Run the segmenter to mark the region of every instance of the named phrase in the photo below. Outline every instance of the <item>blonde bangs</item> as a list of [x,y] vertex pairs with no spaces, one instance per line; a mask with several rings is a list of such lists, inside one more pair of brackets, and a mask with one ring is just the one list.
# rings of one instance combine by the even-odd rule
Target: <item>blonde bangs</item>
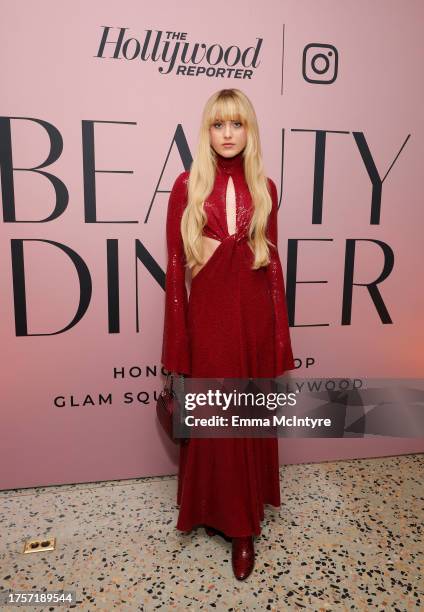
[[217,121],[239,121],[244,124],[247,124],[248,120],[245,110],[238,97],[229,95],[218,97],[211,107],[207,119],[209,127]]

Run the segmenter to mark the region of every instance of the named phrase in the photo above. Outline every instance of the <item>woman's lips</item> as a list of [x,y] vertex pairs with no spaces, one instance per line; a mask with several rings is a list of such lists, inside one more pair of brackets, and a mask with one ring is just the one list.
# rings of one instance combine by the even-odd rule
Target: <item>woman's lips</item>
[[232,143],[224,143],[223,146],[225,147],[229,147],[227,148],[234,146]]

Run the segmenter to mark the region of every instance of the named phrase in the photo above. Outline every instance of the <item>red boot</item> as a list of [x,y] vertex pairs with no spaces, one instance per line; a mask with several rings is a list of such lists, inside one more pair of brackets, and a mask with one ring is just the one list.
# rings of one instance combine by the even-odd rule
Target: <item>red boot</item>
[[253,570],[255,557],[253,541],[253,536],[248,536],[246,537],[232,537],[232,566],[235,577],[239,580],[243,580],[247,578]]

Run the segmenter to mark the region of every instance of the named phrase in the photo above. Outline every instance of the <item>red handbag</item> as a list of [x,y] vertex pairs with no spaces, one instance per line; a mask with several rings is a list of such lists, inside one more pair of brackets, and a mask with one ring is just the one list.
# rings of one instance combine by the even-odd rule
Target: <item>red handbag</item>
[[[156,411],[157,417],[163,429],[169,438],[175,443],[179,443],[184,444],[188,443],[189,438],[177,438],[174,436],[173,425],[174,416],[175,414],[177,419],[181,413],[181,407],[175,391],[173,387],[173,374],[169,372],[166,379],[164,388],[159,395],[156,406]],[[170,379],[170,385],[167,384]]]

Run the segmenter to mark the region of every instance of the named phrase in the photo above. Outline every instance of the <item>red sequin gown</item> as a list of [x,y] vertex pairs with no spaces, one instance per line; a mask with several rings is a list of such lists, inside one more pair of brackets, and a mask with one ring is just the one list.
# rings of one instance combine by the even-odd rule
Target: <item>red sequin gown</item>
[[[208,221],[202,233],[222,242],[192,280],[188,299],[185,278],[185,258],[180,230],[180,220],[187,202],[187,184],[189,172],[183,172],[177,178],[170,194],[167,217],[167,236],[168,256],[163,344],[161,361],[167,370],[201,378],[216,377],[226,378],[273,377],[295,368],[290,340],[283,274],[278,251],[270,247],[271,260],[268,266],[252,271],[253,254],[247,244],[247,232],[253,208],[251,196],[245,179],[242,152],[232,158],[217,156],[217,170],[213,190],[204,203]],[[177,528],[186,532],[198,525],[210,525],[231,537],[260,535],[265,503],[280,506],[278,442],[277,438],[191,438],[188,444],[180,447],[177,500],[180,507]],[[226,213],[226,190],[230,175],[233,180],[236,203],[236,233],[229,235]],[[277,246],[277,190],[273,181],[268,179],[273,209],[268,219],[267,236]]]

